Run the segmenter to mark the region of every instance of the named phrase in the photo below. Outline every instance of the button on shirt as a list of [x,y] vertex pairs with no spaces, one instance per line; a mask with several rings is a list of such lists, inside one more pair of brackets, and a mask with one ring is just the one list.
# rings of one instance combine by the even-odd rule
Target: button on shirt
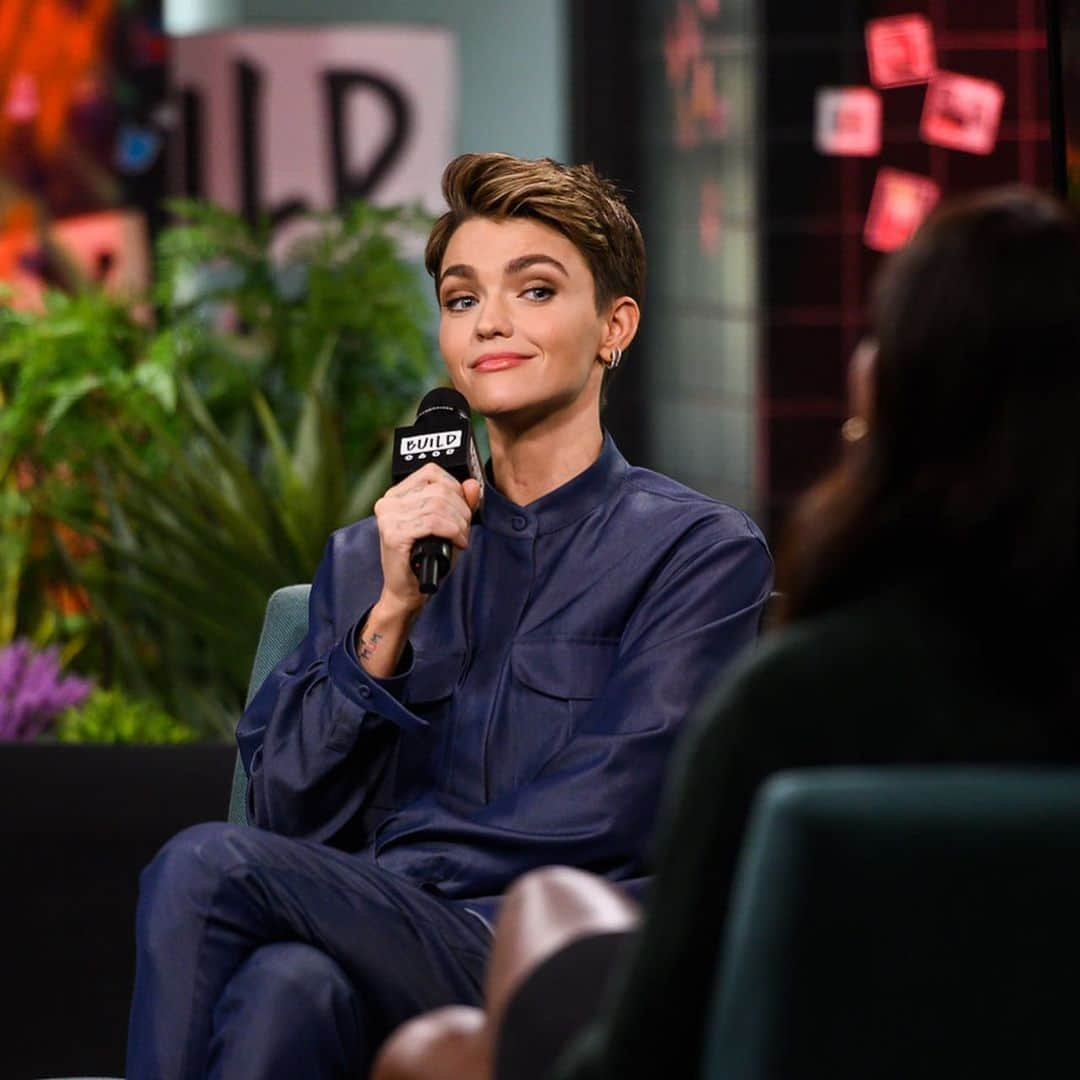
[[669,753],[683,719],[736,653],[753,640],[771,583],[771,560],[758,528],[742,513],[648,470],[630,467],[607,435],[597,462],[569,482],[522,508],[486,484],[482,522],[472,526],[469,546],[417,620],[396,675],[378,680],[365,673],[356,656],[356,637],[382,586],[377,525],[371,517],[332,534],[312,585],[308,637],[266,679],[238,726],[238,743],[249,778],[249,818],[258,826],[339,846],[492,917],[499,895],[517,874],[553,862],[593,870],[639,894],[647,880],[646,848]]

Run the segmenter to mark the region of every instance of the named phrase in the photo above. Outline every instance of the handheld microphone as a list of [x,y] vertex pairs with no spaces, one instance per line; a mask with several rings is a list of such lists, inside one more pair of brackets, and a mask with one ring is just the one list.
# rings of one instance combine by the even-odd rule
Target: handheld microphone
[[[439,387],[426,394],[419,405],[416,420],[412,426],[395,428],[392,464],[393,483],[397,484],[432,460],[461,482],[470,478],[478,480],[483,494],[484,477],[470,423],[471,409],[465,397],[454,389]],[[432,594],[438,591],[441,580],[450,570],[453,545],[449,540],[432,536],[415,541],[411,551],[410,564],[418,580],[421,593]]]

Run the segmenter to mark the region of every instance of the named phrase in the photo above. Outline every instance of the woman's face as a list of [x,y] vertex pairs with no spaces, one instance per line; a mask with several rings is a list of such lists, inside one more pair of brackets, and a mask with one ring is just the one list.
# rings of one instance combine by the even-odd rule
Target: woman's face
[[443,258],[438,292],[440,307],[439,345],[453,384],[483,416],[520,426],[539,422],[562,410],[598,409],[603,366],[597,361],[608,322],[596,309],[593,276],[582,254],[569,239],[550,227],[531,219],[495,220],[479,217],[466,220],[452,235]]

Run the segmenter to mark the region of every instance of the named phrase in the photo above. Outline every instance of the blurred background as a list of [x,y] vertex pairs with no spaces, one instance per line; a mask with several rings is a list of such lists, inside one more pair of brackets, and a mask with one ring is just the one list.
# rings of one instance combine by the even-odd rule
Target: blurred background
[[[846,361],[865,330],[872,274],[942,196],[1011,180],[1059,190],[1080,186],[1080,0],[847,0],[826,4],[699,0],[0,0],[0,736],[5,828],[19,836],[65,783],[73,806],[96,802],[110,768],[150,775],[147,764],[47,764],[58,747],[152,747],[174,784],[165,816],[116,862],[117,890],[99,902],[125,945],[135,869],[172,828],[225,808],[232,729],[242,707],[267,595],[279,586],[310,580],[329,531],[364,515],[388,484],[388,436],[441,377],[432,290],[418,263],[445,163],[458,152],[491,150],[591,163],[621,186],[644,229],[650,262],[642,331],[613,384],[605,420],[626,456],[748,510],[774,538],[796,496],[835,456],[846,411]],[[47,1067],[120,1070],[129,961],[99,925],[99,950],[65,1008],[81,1028],[66,1059],[53,1041]],[[40,900],[24,895],[0,916],[24,924]],[[48,911],[55,926],[85,907],[85,894]],[[24,1059],[43,1069],[42,1047],[27,1034]],[[144,813],[129,787],[115,813]],[[157,780],[144,795],[161,810]]]

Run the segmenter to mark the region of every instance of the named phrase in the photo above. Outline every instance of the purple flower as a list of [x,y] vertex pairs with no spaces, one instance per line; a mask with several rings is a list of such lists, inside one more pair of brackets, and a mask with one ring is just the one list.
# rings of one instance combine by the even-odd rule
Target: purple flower
[[81,703],[92,690],[92,681],[76,676],[62,674],[56,647],[37,652],[28,641],[20,639],[0,650],[0,739],[32,740],[65,709]]

